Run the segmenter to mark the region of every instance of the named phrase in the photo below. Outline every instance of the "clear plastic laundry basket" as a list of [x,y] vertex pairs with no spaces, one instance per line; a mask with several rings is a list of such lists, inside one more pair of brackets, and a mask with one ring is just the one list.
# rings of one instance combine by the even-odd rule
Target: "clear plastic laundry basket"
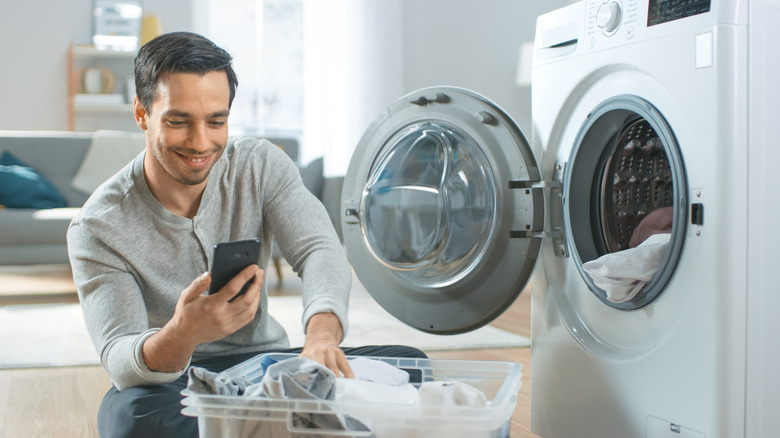
[[[420,437],[472,438],[509,436],[511,416],[517,403],[517,394],[521,386],[522,364],[511,362],[446,360],[372,357],[410,372],[413,385],[418,386],[423,382],[452,381],[464,383],[482,392],[487,400],[487,405],[474,407],[387,403],[380,400],[370,403],[330,400],[273,399],[257,397],[195,394],[185,388],[182,414],[198,418],[200,438],[299,437],[366,437],[387,438]],[[357,419],[368,427],[368,431],[297,428],[295,418],[307,415],[339,415]],[[261,364],[265,358],[277,361],[297,356],[290,354],[271,354],[257,356],[225,371],[233,378],[244,377],[252,383],[261,382],[263,373]]]

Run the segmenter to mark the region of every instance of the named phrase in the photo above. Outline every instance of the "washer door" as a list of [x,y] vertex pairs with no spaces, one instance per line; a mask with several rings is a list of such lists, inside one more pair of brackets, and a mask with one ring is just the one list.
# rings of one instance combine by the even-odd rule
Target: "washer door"
[[519,128],[504,111],[487,99],[471,91],[450,87],[433,87],[409,94],[393,104],[368,128],[356,148],[345,179],[342,195],[342,230],[349,257],[357,276],[375,300],[390,313],[407,324],[427,332],[442,334],[457,334],[479,328],[499,315],[515,300],[530,277],[541,243],[540,237],[527,237],[542,229],[544,220],[543,192],[533,185],[541,179],[531,149]]

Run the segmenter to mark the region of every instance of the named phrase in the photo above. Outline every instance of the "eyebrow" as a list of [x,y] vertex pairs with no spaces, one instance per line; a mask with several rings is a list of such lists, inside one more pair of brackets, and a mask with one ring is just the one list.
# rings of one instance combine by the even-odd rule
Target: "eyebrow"
[[[163,113],[164,116],[175,117],[191,118],[193,114],[187,113],[189,112],[174,109],[170,109]],[[211,118],[228,117],[229,115],[229,109],[225,109],[220,111],[214,112],[207,115],[207,118]]]

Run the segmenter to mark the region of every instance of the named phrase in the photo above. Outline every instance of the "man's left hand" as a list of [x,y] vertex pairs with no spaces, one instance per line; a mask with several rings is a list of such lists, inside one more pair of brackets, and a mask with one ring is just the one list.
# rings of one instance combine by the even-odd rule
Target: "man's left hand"
[[311,317],[307,325],[305,345],[300,356],[309,358],[318,362],[324,365],[332,371],[339,377],[353,378],[354,376],[347,360],[345,353],[339,348],[339,344],[343,335],[343,331],[339,320],[333,313],[320,313]]

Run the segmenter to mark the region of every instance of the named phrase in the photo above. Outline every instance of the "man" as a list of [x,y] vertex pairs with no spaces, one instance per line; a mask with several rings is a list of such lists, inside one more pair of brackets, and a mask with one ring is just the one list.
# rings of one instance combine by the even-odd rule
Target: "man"
[[[97,417],[100,436],[197,436],[197,419],[181,416],[180,391],[186,384],[186,370],[191,363],[218,372],[264,351],[294,351],[322,363],[339,375],[352,376],[344,351],[338,347],[347,329],[347,303],[352,273],[325,209],[303,185],[296,167],[277,146],[257,139],[228,139],[227,122],[237,83],[229,54],[200,35],[178,32],[160,36],[141,47],[135,61],[136,95],[133,107],[137,124],[146,134],[146,150],[98,189],[87,202],[68,230],[69,253],[87,328],[114,387],[106,394]],[[303,281],[303,320],[306,336],[303,349],[291,350],[284,328],[269,315],[262,267],[268,266],[272,236]],[[246,268],[221,290],[207,296],[211,279],[208,272],[215,243],[260,237],[264,244],[259,263]],[[347,354],[424,357],[420,350],[398,346],[353,348]],[[245,294],[229,302],[247,280],[253,280]]]

